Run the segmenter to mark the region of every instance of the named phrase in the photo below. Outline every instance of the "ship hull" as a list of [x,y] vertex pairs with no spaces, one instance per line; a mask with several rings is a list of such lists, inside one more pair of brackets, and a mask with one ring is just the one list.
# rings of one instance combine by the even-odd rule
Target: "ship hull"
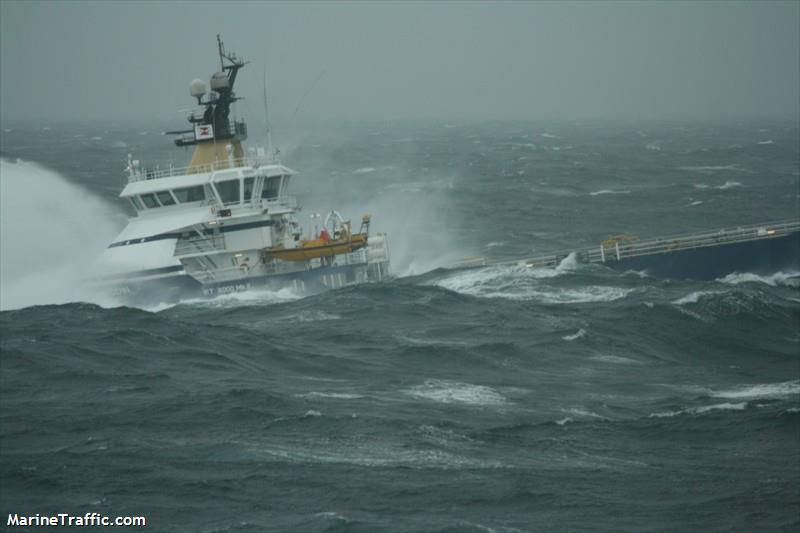
[[352,265],[336,265],[286,273],[260,276],[252,276],[216,283],[202,283],[186,273],[179,273],[157,279],[138,280],[132,279],[118,284],[111,289],[114,296],[131,305],[148,305],[160,303],[175,303],[183,300],[199,298],[212,298],[222,295],[262,289],[273,290],[288,289],[304,295],[308,295],[359,283],[380,281],[388,276],[388,263],[371,263]]
[[785,236],[767,239],[674,251],[644,256],[623,258],[617,261],[611,260],[604,263],[607,267],[622,271],[641,271],[655,277],[679,279],[714,280],[736,272],[746,272],[758,274],[768,274],[780,271],[800,271],[800,232],[795,232]]

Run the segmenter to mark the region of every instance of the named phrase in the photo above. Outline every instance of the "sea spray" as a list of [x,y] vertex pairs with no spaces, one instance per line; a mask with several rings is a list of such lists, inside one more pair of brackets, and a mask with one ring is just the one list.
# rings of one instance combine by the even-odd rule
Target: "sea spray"
[[121,221],[115,218],[115,209],[56,172],[36,163],[4,160],[0,161],[0,309],[18,308],[33,305],[59,303],[82,300],[99,301],[87,288],[81,282],[90,272],[91,265],[117,232]]

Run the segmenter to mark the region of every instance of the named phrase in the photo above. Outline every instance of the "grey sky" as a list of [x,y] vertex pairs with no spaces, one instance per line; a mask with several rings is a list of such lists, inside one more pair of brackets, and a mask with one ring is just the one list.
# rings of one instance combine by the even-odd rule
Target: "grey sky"
[[800,2],[624,2],[620,3],[344,2],[337,3],[95,2],[16,2],[0,0],[0,112],[4,118],[95,118],[140,115],[143,119],[181,117],[174,112],[191,106],[187,84],[196,76],[208,80],[216,65],[215,33],[221,33],[228,49],[252,61],[238,84],[238,94],[248,99],[244,112],[261,114],[261,76],[267,48],[271,105],[278,117],[291,115],[314,80],[326,71],[301,108],[305,117],[391,118],[418,117],[455,118],[529,118],[778,116],[795,118],[800,111]]

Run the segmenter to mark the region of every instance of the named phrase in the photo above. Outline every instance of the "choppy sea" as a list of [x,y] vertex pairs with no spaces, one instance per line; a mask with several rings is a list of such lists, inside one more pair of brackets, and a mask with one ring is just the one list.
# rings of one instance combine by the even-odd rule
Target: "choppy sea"
[[370,211],[375,230],[389,233],[393,279],[307,296],[285,288],[133,309],[83,290],[80,281],[93,257],[109,243],[131,212],[118,198],[128,152],[152,165],[184,164],[189,154],[173,148],[160,131],[175,126],[102,123],[4,123],[0,136],[0,260],[0,529],[9,514],[144,515],[152,531],[401,532],[646,531],[800,531],[800,272],[788,270],[765,275],[740,272],[710,282],[671,280],[567,262],[554,270],[499,267],[454,271],[440,267],[471,256],[516,257],[591,245],[621,232],[646,237],[797,217],[800,212],[800,130],[796,121],[734,122],[389,122],[326,124],[276,132],[284,163],[299,172],[291,186],[307,214],[336,208],[353,220]]

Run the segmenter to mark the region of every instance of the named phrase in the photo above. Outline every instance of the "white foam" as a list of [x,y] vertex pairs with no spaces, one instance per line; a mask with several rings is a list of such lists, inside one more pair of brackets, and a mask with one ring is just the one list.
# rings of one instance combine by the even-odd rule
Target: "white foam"
[[581,289],[572,289],[550,292],[537,292],[533,293],[530,299],[535,299],[547,303],[579,303],[608,302],[618,300],[624,298],[635,290],[616,287],[602,286],[589,286]]
[[434,379],[428,379],[422,384],[405,391],[405,393],[415,397],[442,403],[457,403],[471,405],[502,405],[506,403],[506,399],[499,393],[489,387],[451,381]]
[[285,322],[312,322],[334,320],[338,320],[342,318],[341,315],[329,313],[319,310],[305,310],[296,314],[286,315],[276,319]]
[[314,391],[302,394],[298,394],[295,396],[299,398],[312,399],[320,398],[337,399],[357,399],[364,398],[364,395],[346,393],[324,392],[319,392]]
[[261,445],[256,446],[256,452],[289,461],[305,464],[313,463],[334,464],[352,464],[370,467],[402,466],[413,468],[498,468],[503,466],[500,462],[474,459],[437,450],[418,450],[374,439],[357,439],[330,439],[318,440],[310,439],[301,447],[287,443],[283,444],[270,442],[268,448]]
[[712,188],[719,190],[725,190],[733,188],[743,187],[743,184],[741,182],[728,180],[724,184],[712,186],[704,183],[695,184],[694,187],[703,190]]
[[309,410],[302,416],[305,418],[315,417],[319,417],[321,416],[321,412],[314,410]]
[[708,173],[720,171],[728,171],[747,172],[751,172],[748,170],[740,167],[736,164],[732,164],[730,165],[722,165],[684,166],[679,167],[678,166],[679,170],[690,171],[695,171],[699,172]]
[[735,285],[742,283],[763,283],[772,286],[782,285],[783,286],[796,287],[800,286],[800,272],[794,271],[783,271],[763,276],[751,273],[733,273],[718,279],[716,281],[728,284]]
[[353,171],[353,174],[360,174],[371,173],[376,171],[376,168],[372,167],[362,167],[364,168],[360,168]]
[[641,364],[640,362],[629,358],[619,356],[609,355],[594,355],[590,359],[602,362],[614,364]]
[[447,445],[454,442],[470,442],[473,440],[466,435],[452,431],[454,430],[440,428],[435,426],[426,424],[418,427],[418,433],[427,440],[442,445]]
[[568,256],[561,260],[555,270],[560,273],[569,272],[573,271],[579,268],[580,264],[577,259],[577,254],[574,252],[570,252]]
[[702,298],[718,294],[723,294],[723,291],[695,291],[681,298],[675,300],[670,303],[677,305],[683,305],[687,304],[696,303]]
[[582,408],[571,408],[567,409],[561,409],[561,411],[577,416],[598,419],[607,420],[607,417]]
[[687,205],[687,207],[695,206],[703,204],[705,202],[697,200],[699,201],[694,201]]
[[571,335],[563,336],[562,339],[568,341],[573,341],[583,337],[587,334],[585,330],[581,328],[576,333]]
[[169,303],[163,302],[152,305],[148,305],[139,307],[141,309],[153,313],[158,313],[174,307],[178,304],[174,303]]
[[800,379],[786,382],[767,384],[745,385],[739,388],[725,391],[712,392],[710,395],[717,398],[735,399],[746,398],[757,398],[761,399],[770,398],[781,398],[800,394]]
[[469,346],[469,343],[465,341],[458,341],[439,339],[430,339],[420,338],[404,335],[395,335],[395,338],[402,342],[417,346],[437,346],[460,347],[464,347]]
[[675,411],[662,412],[658,413],[653,413],[648,416],[651,418],[657,418],[672,417],[687,414],[693,415],[702,414],[717,410],[726,410],[739,411],[747,408],[747,402],[742,402],[738,403],[723,403],[697,407],[688,408]]
[[9,309],[35,305],[85,301],[106,305],[120,305],[85,286],[81,281],[89,274],[92,263],[117,233],[125,219],[114,208],[86,190],[72,183],[56,172],[35,163],[20,161],[13,162],[3,159],[0,163],[0,309]]
[[481,295],[485,289],[490,289],[499,282],[510,281],[517,277],[547,278],[557,276],[561,273],[555,269],[529,269],[522,267],[509,267],[490,267],[461,271],[438,280],[435,285],[457,292],[472,295]]
[[556,135],[545,132],[545,133],[540,134],[541,137],[546,138],[555,139],[559,139],[560,137]]
[[221,295],[209,299],[203,298],[195,298],[183,300],[180,303],[184,305],[192,305],[216,308],[229,308],[252,305],[268,305],[301,299],[303,295],[296,292],[291,288],[284,288],[279,290],[257,289]]
[[588,193],[592,196],[604,195],[609,194],[629,194],[633,191],[629,190],[618,190],[605,189]]
[[759,145],[770,145],[774,144],[774,141],[770,140],[766,140],[764,141],[760,141],[756,143]]
[[738,403],[724,403],[705,406],[690,409],[690,412],[698,414],[705,413],[714,410],[744,410],[747,406],[747,402],[742,402]]
[[486,298],[504,298],[514,300],[533,300],[548,303],[581,303],[614,301],[625,297],[635,290],[609,286],[588,286],[570,289],[550,288],[542,285],[541,280],[565,274],[571,270],[572,263],[568,261],[555,269],[542,269],[519,267],[490,267],[459,272],[433,282],[434,285],[463,294]]

